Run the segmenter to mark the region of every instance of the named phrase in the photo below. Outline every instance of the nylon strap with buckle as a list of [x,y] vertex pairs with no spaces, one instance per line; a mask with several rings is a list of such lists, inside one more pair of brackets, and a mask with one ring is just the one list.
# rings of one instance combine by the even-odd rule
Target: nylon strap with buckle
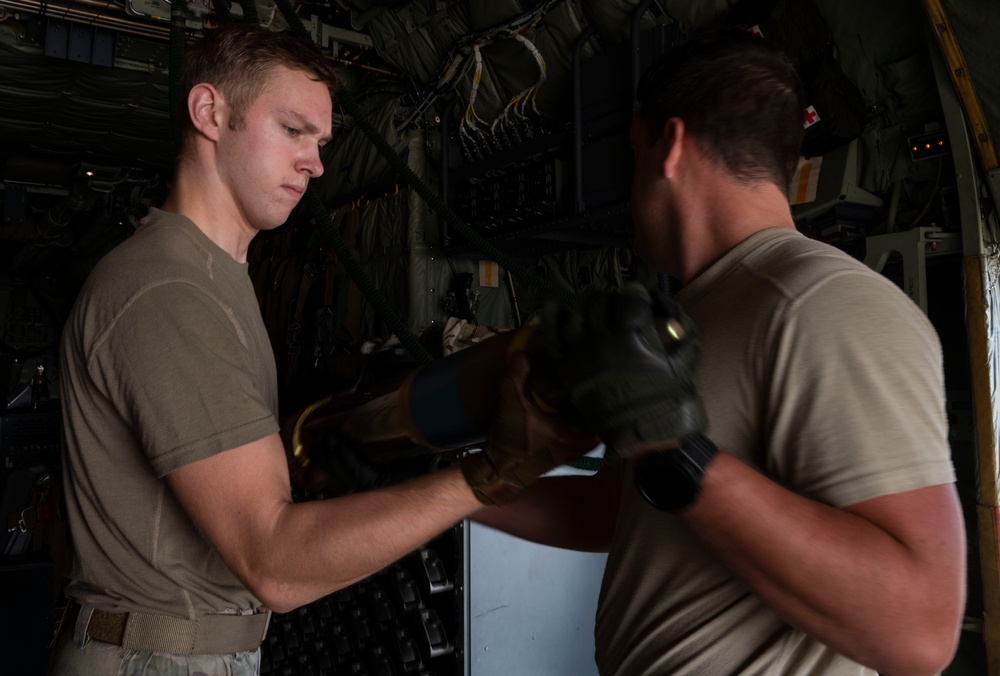
[[156,614],[137,612],[118,613],[94,609],[86,632],[92,639],[121,646],[126,649],[178,654],[228,654],[256,651],[265,638],[271,613],[266,611],[249,615],[227,614],[204,614],[192,620]]

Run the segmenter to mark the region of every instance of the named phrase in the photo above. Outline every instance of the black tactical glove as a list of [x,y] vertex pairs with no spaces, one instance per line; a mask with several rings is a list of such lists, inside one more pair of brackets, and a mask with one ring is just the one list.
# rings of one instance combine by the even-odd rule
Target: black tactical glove
[[622,456],[629,456],[656,449],[690,434],[704,432],[707,423],[702,403],[695,390],[695,380],[700,357],[694,326],[675,302],[659,292],[653,294],[641,285],[630,283],[618,291],[593,291],[586,293],[575,306],[548,304],[542,310],[542,330],[547,354],[571,405],[604,442]]
[[510,358],[507,370],[501,384],[501,392],[489,435],[483,450],[463,457],[460,462],[464,476],[480,501],[486,504],[502,504],[513,501],[522,490],[548,471],[578,458],[599,444],[596,438],[566,416],[543,412],[528,396],[529,361],[526,352],[517,352]]

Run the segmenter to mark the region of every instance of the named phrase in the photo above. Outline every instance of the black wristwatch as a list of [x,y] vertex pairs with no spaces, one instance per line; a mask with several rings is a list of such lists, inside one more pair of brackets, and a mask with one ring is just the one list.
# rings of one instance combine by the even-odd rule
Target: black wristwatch
[[701,434],[693,434],[684,438],[679,448],[651,454],[640,460],[634,471],[634,483],[639,492],[648,503],[658,509],[666,511],[676,511],[691,505],[700,492],[702,480],[708,465],[717,452],[717,447],[709,438]]

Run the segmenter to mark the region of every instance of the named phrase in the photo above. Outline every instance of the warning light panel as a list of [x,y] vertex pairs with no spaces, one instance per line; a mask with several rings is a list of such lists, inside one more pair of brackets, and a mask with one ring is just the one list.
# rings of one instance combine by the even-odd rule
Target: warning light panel
[[929,159],[950,153],[950,145],[944,130],[938,130],[908,138],[910,156],[913,161],[917,161]]

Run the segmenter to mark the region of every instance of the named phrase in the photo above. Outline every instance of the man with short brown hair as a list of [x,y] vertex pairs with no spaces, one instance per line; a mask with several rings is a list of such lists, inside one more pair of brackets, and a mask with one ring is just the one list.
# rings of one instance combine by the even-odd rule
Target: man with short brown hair
[[[160,209],[152,209],[135,233],[99,262],[84,285],[64,330],[61,355],[65,444],[66,501],[75,557],[66,593],[71,602],[53,661],[54,674],[158,673],[256,674],[270,610],[287,612],[369,576],[422,545],[483,505],[479,498],[488,494],[514,495],[517,490],[492,490],[511,481],[529,483],[555,465],[587,451],[590,445],[560,443],[541,448],[542,453],[497,442],[443,470],[395,486],[324,500],[293,503],[285,450],[279,437],[278,396],[274,358],[247,270],[247,250],[256,233],[282,225],[313,179],[324,171],[319,150],[331,137],[333,73],[320,53],[289,35],[246,24],[213,29],[189,49],[182,78],[184,134],[171,193]],[[510,377],[522,383],[526,366],[517,361]],[[509,425],[524,424],[516,409]]]
[[[640,84],[631,138],[636,160],[631,202],[637,252],[682,283],[675,300],[697,328],[703,359],[681,354],[647,336],[674,332],[677,312],[671,303],[630,290],[592,295],[558,324],[548,341],[572,400],[618,456],[593,478],[568,478],[535,486],[508,510],[484,510],[475,518],[509,532],[560,546],[609,552],[596,619],[596,659],[602,675],[657,676],[935,674],[952,661],[964,607],[965,557],[964,529],[949,450],[940,341],[926,317],[897,287],[846,254],[796,232],[786,195],[802,137],[803,96],[794,69],[776,48],[747,32],[723,31],[695,37],[654,65]],[[704,428],[676,440],[676,422],[664,413],[680,411],[678,373],[704,401],[707,422],[694,410],[686,417]]]

